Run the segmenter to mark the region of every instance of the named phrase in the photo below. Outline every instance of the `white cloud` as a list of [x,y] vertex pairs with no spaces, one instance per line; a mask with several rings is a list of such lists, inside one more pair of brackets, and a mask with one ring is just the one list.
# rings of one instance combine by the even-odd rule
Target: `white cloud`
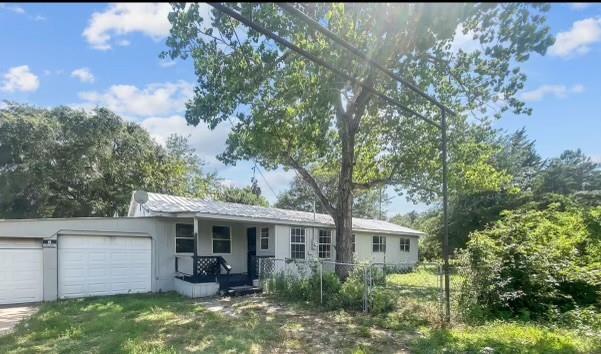
[[18,6],[13,6],[15,7],[10,7],[10,10],[16,13],[21,14],[25,14],[26,12],[23,8]]
[[184,117],[180,115],[173,115],[166,117],[151,117],[143,120],[140,125],[147,130],[150,134],[159,144],[164,145],[171,134],[176,134],[188,137],[191,146],[195,149],[197,154],[205,161],[210,169],[218,169],[223,168],[223,164],[216,159],[216,155],[224,151],[225,147],[225,142],[230,129],[226,124],[221,124],[211,131],[202,121],[197,127],[188,125]]
[[12,67],[4,74],[4,78],[3,85],[0,89],[3,91],[10,92],[20,91],[21,92],[31,92],[36,91],[39,87],[40,83],[38,77],[33,73],[32,73],[27,65],[21,65],[23,66]]
[[592,3],[581,3],[573,2],[575,3],[570,3],[569,5],[572,9],[577,10],[582,10],[587,8],[593,5]]
[[564,57],[564,58],[572,56],[576,54],[586,54],[590,49],[590,45],[595,43],[601,41],[601,19],[591,18],[586,19],[574,22],[571,29],[566,32],[561,32],[557,34],[555,44],[549,48],[549,54],[555,56]]
[[168,61],[161,61],[160,60],[159,65],[164,68],[171,67],[177,64],[175,60],[170,60]]
[[83,67],[73,70],[71,73],[71,77],[77,78],[80,81],[84,83],[93,83],[95,80],[95,78],[91,71],[87,67]]
[[262,171],[263,176],[260,175],[256,176],[259,186],[261,187],[262,193],[272,203],[276,201],[277,194],[278,194],[287,189],[290,184],[293,180],[296,174],[294,170],[291,169],[286,172],[283,168],[279,168],[271,171]]
[[543,85],[535,89],[530,91],[526,91],[521,94],[521,98],[525,101],[530,101],[530,102],[543,100],[542,99],[546,96],[550,95],[561,99],[566,98],[570,94],[576,94],[584,92],[584,86],[580,84],[576,84],[569,88],[564,85]]
[[103,92],[94,91],[80,92],[79,97],[88,105],[97,105],[106,107],[113,111],[126,116],[146,117],[151,116],[161,116],[183,111],[185,108],[185,103],[193,94],[193,87],[190,83],[183,81],[179,81],[175,83],[165,83],[151,84],[142,89],[132,85],[114,85]]
[[170,24],[167,17],[172,7],[167,3],[120,3],[109,5],[105,11],[93,13],[88,25],[84,30],[83,35],[88,43],[94,48],[100,50],[107,50],[111,49],[111,38],[125,35],[129,33],[138,32],[142,33],[156,40],[163,38],[169,34]]
[[9,11],[19,14],[24,14],[26,13],[25,9],[19,6],[13,5],[4,4],[0,3],[0,8],[3,8]]

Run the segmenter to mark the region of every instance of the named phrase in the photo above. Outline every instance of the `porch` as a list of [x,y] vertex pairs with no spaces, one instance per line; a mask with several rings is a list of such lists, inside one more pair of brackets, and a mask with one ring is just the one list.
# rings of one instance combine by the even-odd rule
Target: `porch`
[[258,268],[261,258],[273,258],[273,234],[273,225],[261,225],[194,218],[192,223],[176,223],[174,278],[176,291],[186,296],[193,297],[201,297],[222,294],[239,295],[260,292],[258,284]]

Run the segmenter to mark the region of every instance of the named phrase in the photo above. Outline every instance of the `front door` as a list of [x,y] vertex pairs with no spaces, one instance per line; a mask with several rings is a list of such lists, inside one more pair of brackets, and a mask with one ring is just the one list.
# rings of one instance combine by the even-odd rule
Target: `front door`
[[256,278],[257,274],[256,263],[256,227],[246,229],[247,231],[247,268],[249,277],[251,281]]

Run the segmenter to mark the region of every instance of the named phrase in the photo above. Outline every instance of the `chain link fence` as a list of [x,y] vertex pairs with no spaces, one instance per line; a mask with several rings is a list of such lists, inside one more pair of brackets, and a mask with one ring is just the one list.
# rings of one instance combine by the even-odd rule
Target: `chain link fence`
[[373,307],[382,305],[377,303],[384,291],[397,301],[420,301],[427,302],[436,308],[442,316],[444,294],[443,289],[442,266],[436,263],[397,263],[344,263],[327,260],[301,260],[269,258],[258,259],[258,266],[259,278],[266,292],[279,294],[293,298],[299,298],[316,302],[323,306],[327,306],[336,300],[346,307],[358,309],[368,312]]

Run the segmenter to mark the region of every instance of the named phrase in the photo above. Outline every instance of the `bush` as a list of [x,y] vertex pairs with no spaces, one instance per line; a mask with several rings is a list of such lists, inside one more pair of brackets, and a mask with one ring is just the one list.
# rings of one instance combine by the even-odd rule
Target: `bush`
[[365,285],[363,280],[356,277],[351,276],[342,284],[340,294],[340,306],[343,308],[353,310],[361,310],[363,307],[363,301],[365,289]]
[[[360,267],[348,275],[345,281],[341,281],[339,277],[334,273],[323,273],[323,279],[320,279],[320,273],[314,269],[311,275],[297,276],[282,272],[269,279],[264,285],[267,292],[283,299],[294,301],[309,302],[323,307],[327,309],[341,309],[354,310],[358,311],[363,309],[364,295],[366,291],[364,276],[364,270]],[[394,302],[391,295],[380,290],[372,292],[369,300],[370,306],[374,306],[376,312],[380,313],[390,311],[394,306]],[[323,290],[323,303],[322,301],[321,292]]]
[[394,295],[391,291],[378,287],[376,287],[370,295],[369,302],[369,307],[371,312],[376,314],[380,314],[389,312],[393,310],[396,304],[395,300]]
[[467,270],[460,294],[461,308],[473,313],[480,313],[501,317],[518,317],[525,320],[543,318],[551,311],[563,312],[590,306],[600,309],[601,281],[601,236],[596,229],[601,223],[601,208],[587,210],[562,206],[556,203],[542,210],[526,209],[504,212],[501,219],[489,229],[472,234],[463,258],[467,265]]

